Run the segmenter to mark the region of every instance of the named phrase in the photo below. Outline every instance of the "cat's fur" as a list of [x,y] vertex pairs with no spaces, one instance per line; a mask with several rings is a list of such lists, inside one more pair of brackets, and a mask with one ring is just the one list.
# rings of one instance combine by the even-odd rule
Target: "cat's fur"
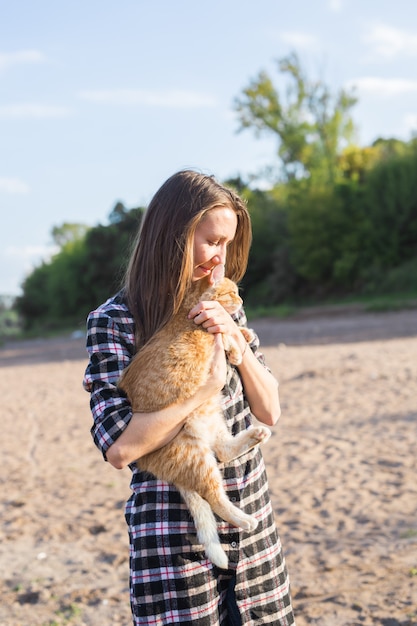
[[[214,512],[229,523],[248,531],[255,530],[258,521],[232,504],[226,495],[216,458],[221,462],[227,462],[245,453],[259,443],[267,440],[271,432],[265,427],[261,426],[248,429],[233,437],[227,429],[221,406],[221,394],[218,394],[188,416],[183,428],[173,440],[162,448],[138,459],[136,463],[140,469],[151,473],[160,479],[173,483],[179,490],[194,520],[199,541],[203,544],[207,557],[220,568],[227,568],[228,561],[219,540]],[[207,279],[202,279],[194,283],[180,310],[135,356],[120,378],[119,387],[126,392],[134,412],[154,412],[174,403],[180,403],[195,394],[198,388],[207,380],[214,352],[214,336],[187,318],[188,311],[199,301],[217,299],[229,313],[234,313],[242,304],[235,284],[220,273],[214,286],[210,286]],[[223,342],[230,361],[238,365],[242,358],[239,348],[230,336],[223,335]],[[251,330],[241,329],[246,339],[251,340]]]

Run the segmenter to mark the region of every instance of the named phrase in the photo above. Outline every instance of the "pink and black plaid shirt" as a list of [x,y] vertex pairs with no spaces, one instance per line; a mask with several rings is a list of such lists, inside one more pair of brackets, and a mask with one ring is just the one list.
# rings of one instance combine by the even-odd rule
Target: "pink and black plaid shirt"
[[[263,457],[259,449],[254,449],[239,458],[221,466],[226,490],[230,499],[249,514],[256,516],[259,522],[257,529],[249,534],[218,519],[218,531],[229,560],[229,570],[219,570],[206,559],[202,546],[198,543],[192,518],[175,487],[140,471],[132,465],[131,496],[126,505],[126,516],[130,540],[130,585],[133,623],[157,625],[197,623],[201,626],[228,625],[226,597],[230,579],[235,578],[235,596],[243,625],[260,625],[289,626],[294,624],[288,577],[270,501]],[[97,446],[105,456],[106,451],[128,425],[132,414],[128,400],[116,385],[123,369],[128,365],[135,352],[133,319],[120,292],[88,316],[87,347],[91,360],[85,372],[84,387],[90,392],[93,420],[92,435]],[[228,364],[227,382],[223,390],[225,420],[232,433],[236,434],[251,425],[252,417],[237,368]],[[259,351],[259,341],[256,336],[250,347],[264,365],[264,357]],[[234,319],[239,325],[246,326],[246,318],[242,308]]]

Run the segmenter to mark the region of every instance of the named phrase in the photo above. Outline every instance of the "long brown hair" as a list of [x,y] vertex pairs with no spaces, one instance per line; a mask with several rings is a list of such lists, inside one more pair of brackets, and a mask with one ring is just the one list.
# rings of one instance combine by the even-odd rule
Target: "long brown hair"
[[184,170],[173,175],[162,185],[151,200],[141,224],[125,277],[125,292],[129,309],[134,317],[136,328],[136,341],[138,346],[144,345],[157,330],[162,327],[179,308],[192,281],[194,267],[193,250],[194,235],[197,225],[208,211],[216,207],[228,207],[235,211],[237,218],[237,227],[235,237],[229,245],[225,271],[226,276],[237,282],[242,278],[246,270],[252,235],[250,217],[244,201],[230,189],[217,182],[213,177],[189,170]]

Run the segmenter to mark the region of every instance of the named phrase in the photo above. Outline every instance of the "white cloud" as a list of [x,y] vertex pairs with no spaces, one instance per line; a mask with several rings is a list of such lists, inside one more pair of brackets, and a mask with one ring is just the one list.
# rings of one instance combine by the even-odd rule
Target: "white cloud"
[[0,177],[0,193],[15,194],[25,194],[30,191],[29,186],[24,182],[17,178],[11,177]]
[[350,88],[355,88],[362,93],[375,96],[388,97],[396,96],[413,93],[417,93],[417,80],[395,78],[364,77],[350,80],[347,86]]
[[339,12],[342,10],[343,6],[343,0],[329,0],[328,2],[328,6],[331,11],[335,12]]
[[72,112],[69,108],[61,106],[50,105],[31,103],[26,103],[24,104],[13,104],[0,106],[0,118],[17,119],[37,119],[60,118],[68,117]]
[[6,53],[0,53],[0,70],[8,69],[8,68],[16,65],[37,63],[44,62],[46,58],[43,53],[37,50],[23,50],[19,51]]
[[313,49],[318,47],[318,42],[317,38],[310,34],[301,32],[292,31],[290,32],[285,32],[281,33],[281,38],[283,42],[288,44],[298,49]]
[[364,42],[370,45],[374,54],[385,59],[391,59],[400,56],[417,56],[417,33],[411,33],[389,26],[382,24],[374,24],[371,28],[369,33],[364,36]]
[[170,108],[192,108],[211,107],[216,106],[216,100],[213,96],[206,94],[184,90],[158,91],[154,91],[138,89],[110,89],[106,90],[99,90],[83,91],[78,95],[83,99],[93,102],[106,104],[125,105],[132,106],[136,105],[161,107]]

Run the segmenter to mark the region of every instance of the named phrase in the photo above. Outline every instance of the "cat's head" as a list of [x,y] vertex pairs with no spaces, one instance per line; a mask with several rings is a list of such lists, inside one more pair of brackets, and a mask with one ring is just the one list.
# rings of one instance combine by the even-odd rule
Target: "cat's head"
[[[224,265],[218,265],[213,270],[210,277],[203,278],[200,282],[201,294],[198,300],[215,300],[221,303],[222,305],[228,313],[232,314],[238,311],[242,304],[242,300],[239,295],[238,290],[238,285],[224,275]],[[213,280],[215,284],[211,284]]]

